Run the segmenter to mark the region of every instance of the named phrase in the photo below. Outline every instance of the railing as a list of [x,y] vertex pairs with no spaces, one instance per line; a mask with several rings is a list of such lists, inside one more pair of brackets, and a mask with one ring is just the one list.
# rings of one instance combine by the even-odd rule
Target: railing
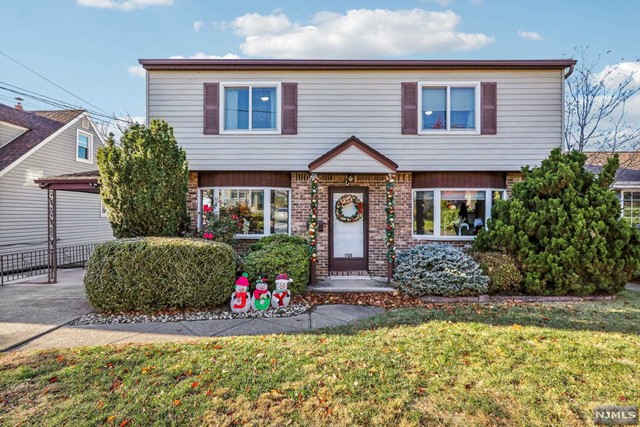
[[[44,274],[47,274],[49,265],[48,249],[41,249],[32,251],[6,254],[0,255],[0,286],[21,279]],[[96,244],[81,245],[62,247],[57,248],[57,262],[58,268],[68,268],[83,267],[95,248]]]

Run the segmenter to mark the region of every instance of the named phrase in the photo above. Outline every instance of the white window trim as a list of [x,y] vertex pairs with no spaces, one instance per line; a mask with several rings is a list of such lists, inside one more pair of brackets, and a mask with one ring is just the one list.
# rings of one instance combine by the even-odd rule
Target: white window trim
[[[428,81],[428,82],[418,82],[418,134],[425,135],[458,135],[462,134],[469,135],[479,135],[481,132],[480,119],[481,117],[480,112],[481,104],[480,81]],[[475,104],[475,117],[474,119],[475,129],[451,129],[450,112],[451,114],[450,93],[451,87],[458,88],[475,88],[474,96]],[[446,122],[447,126],[445,130],[423,129],[422,94],[423,88],[435,87],[439,88],[446,87]]]
[[[220,105],[219,124],[220,134],[234,135],[245,135],[249,134],[256,135],[281,134],[281,115],[282,111],[281,104],[281,82],[265,81],[266,82],[256,81],[246,81],[244,82],[220,82]],[[271,87],[276,87],[276,130],[252,130],[252,96],[251,92],[254,87],[258,88]],[[225,88],[237,88],[239,87],[246,87],[250,88],[249,101],[249,129],[234,129],[230,130],[225,128],[226,118],[226,103]]]
[[[483,224],[486,229],[487,222],[491,217],[491,213],[493,206],[493,192],[498,191],[502,193],[503,200],[506,200],[506,189],[493,188],[412,188],[411,211],[411,218],[412,238],[419,240],[444,241],[474,241],[476,236],[441,236],[441,211],[440,204],[442,191],[484,191],[486,204],[486,216]],[[413,228],[414,218],[416,191],[432,191],[434,194],[434,235],[420,234],[416,234]]]
[[[77,129],[75,152],[76,161],[84,163],[93,164],[93,134]],[[78,157],[79,139],[80,135],[87,136],[89,140],[88,149],[88,159],[85,159]]]
[[102,201],[101,199],[100,204],[100,217],[102,218],[106,218],[107,216],[107,212],[106,207]]
[[[197,227],[199,231],[202,227],[202,190],[213,190],[213,197],[214,201],[220,200],[220,189],[245,190],[260,190],[264,191],[264,234],[236,234],[235,239],[259,239],[263,237],[271,235],[270,225],[271,211],[271,190],[283,190],[288,191],[288,231],[286,234],[291,235],[292,231],[292,208],[291,203],[292,189],[288,187],[272,187],[238,186],[226,186],[222,187],[198,187],[198,194],[197,219]],[[219,207],[217,204],[215,208],[217,213]]]

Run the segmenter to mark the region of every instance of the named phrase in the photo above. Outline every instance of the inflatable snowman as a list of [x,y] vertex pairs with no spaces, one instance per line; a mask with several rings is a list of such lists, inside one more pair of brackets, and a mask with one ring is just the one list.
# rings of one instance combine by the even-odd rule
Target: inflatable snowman
[[230,307],[232,312],[237,313],[243,313],[248,311],[250,307],[250,295],[248,291],[250,285],[246,273],[242,273],[244,274],[238,278],[235,283],[235,292],[231,296]]
[[271,306],[274,308],[286,308],[289,304],[291,296],[291,293],[288,289],[288,285],[293,281],[285,274],[279,274],[276,279],[276,287],[271,298]]
[[269,308],[270,304],[271,294],[268,289],[268,277],[264,274],[261,278],[256,281],[256,288],[253,293],[253,296],[251,300],[251,305],[254,310],[259,311],[263,311]]

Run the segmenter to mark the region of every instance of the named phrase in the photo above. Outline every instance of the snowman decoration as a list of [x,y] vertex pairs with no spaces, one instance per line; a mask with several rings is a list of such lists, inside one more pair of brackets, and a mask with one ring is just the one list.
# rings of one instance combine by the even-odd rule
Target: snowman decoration
[[270,304],[271,294],[268,289],[268,278],[266,275],[262,275],[256,282],[256,288],[253,293],[253,296],[251,300],[251,304],[252,308],[256,311],[263,311],[269,308]]
[[244,313],[248,311],[250,307],[250,295],[248,291],[250,284],[247,277],[248,277],[247,273],[243,273],[235,282],[235,292],[233,292],[231,296],[230,307],[232,312],[237,313]]
[[288,286],[293,280],[283,273],[278,275],[276,279],[276,287],[271,298],[271,306],[274,308],[286,308],[289,304],[291,296],[291,292],[288,290]]

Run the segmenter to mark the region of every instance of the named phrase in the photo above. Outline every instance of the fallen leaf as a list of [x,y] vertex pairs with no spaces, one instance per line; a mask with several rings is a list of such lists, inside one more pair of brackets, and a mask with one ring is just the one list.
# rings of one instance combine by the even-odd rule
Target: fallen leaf
[[220,345],[214,345],[213,348],[216,349],[221,349],[224,348]]
[[129,424],[129,420],[127,419],[123,420],[120,424],[120,427],[124,427]]
[[110,423],[114,421],[116,418],[116,416],[114,415],[107,417],[106,422]]
[[58,362],[62,362],[64,360],[64,356],[62,355],[58,355],[56,358],[56,359]]
[[104,402],[103,401],[99,401],[98,403],[97,401],[97,406],[98,408],[102,408],[104,406]]
[[212,393],[213,392],[209,389],[208,389],[205,394],[205,395],[210,396]]
[[51,384],[55,383],[59,381],[58,377],[54,376],[54,377],[49,378],[48,383]]
[[178,399],[175,399],[172,404],[173,404],[174,407],[180,405],[181,403],[182,402]]
[[199,386],[199,382],[194,382],[191,384],[191,388],[195,388]]

